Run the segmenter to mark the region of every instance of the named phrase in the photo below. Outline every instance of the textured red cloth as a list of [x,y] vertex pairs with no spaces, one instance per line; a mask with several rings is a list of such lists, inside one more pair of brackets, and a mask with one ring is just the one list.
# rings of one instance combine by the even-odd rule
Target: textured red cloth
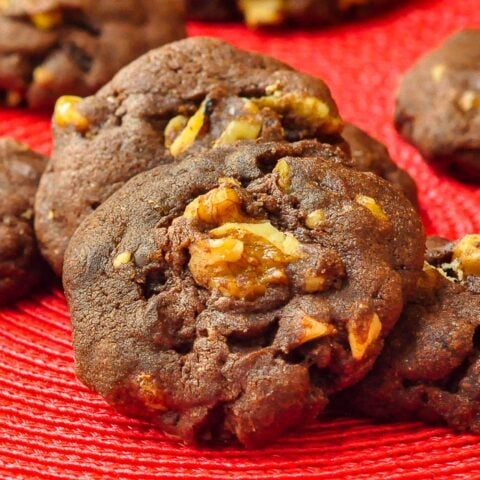
[[[418,423],[379,425],[367,420],[349,419],[330,419],[313,424],[284,438],[264,451],[247,451],[237,448],[214,450],[188,448],[168,439],[144,423],[123,418],[77,381],[74,374],[69,319],[63,294],[54,287],[9,309],[0,310],[0,478],[81,479],[123,478],[128,479],[305,479],[480,479],[480,437],[455,434],[444,428],[424,426]],[[254,33],[239,25],[190,25],[190,34],[219,36],[238,46],[271,54],[307,72],[323,77],[330,84],[344,117],[357,123],[387,143],[395,160],[413,174],[419,185],[422,214],[429,232],[453,237],[480,229],[480,189],[463,185],[434,171],[424,163],[418,153],[397,136],[391,122],[394,92],[401,74],[423,52],[433,47],[453,31],[469,26],[480,26],[480,0],[412,0],[408,5],[375,19],[320,31],[281,33]],[[48,117],[19,111],[0,111],[0,135],[10,135],[28,142],[45,153],[49,151],[51,140]]]

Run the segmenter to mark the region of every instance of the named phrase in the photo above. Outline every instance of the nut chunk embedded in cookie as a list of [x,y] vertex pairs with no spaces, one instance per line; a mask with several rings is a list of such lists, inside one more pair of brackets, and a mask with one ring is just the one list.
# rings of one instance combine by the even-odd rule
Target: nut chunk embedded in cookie
[[[122,413],[146,418],[171,434],[189,442],[216,442],[237,439],[248,447],[264,444],[299,424],[312,421],[325,406],[330,395],[359,381],[370,369],[405,302],[415,288],[423,264],[424,240],[421,222],[411,204],[396,188],[377,176],[356,171],[342,165],[338,149],[314,141],[230,144],[199,152],[170,167],[161,166],[133,178],[83,222],[70,242],[65,261],[64,281],[72,316],[77,373],[82,380]],[[370,198],[373,210],[357,199]]]
[[13,301],[26,294],[39,283],[41,276],[46,270],[37,248],[33,228],[33,201],[39,180],[47,161],[45,157],[33,151],[27,146],[10,139],[0,139],[0,305]]
[[427,260],[422,274],[417,283],[417,293],[405,308],[372,372],[359,384],[341,395],[339,400],[349,408],[376,418],[392,420],[420,419],[430,423],[445,423],[458,430],[468,430],[480,434],[479,408],[480,336],[480,234],[470,234],[454,242],[435,237],[428,240]]

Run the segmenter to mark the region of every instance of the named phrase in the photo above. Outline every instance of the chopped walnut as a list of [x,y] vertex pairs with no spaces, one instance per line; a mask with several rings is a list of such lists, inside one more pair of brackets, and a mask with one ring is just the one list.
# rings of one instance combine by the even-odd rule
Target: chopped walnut
[[277,163],[274,169],[273,168],[273,173],[277,174],[278,179],[277,182],[281,190],[285,193],[291,193],[291,171],[290,167],[285,159],[280,159]]
[[[251,100],[261,108],[268,108],[283,115],[292,114],[297,119],[306,122],[311,126],[315,126],[324,132],[332,134],[340,132],[342,125],[342,121],[338,116],[334,116],[330,110],[329,106],[319,98],[307,95],[301,92],[289,92],[285,93],[279,90],[275,90],[273,94]],[[268,89],[269,93],[273,89]]]
[[349,322],[347,329],[348,329],[348,339],[354,360],[361,360],[365,355],[370,345],[371,345],[380,337],[382,326],[379,316],[375,313],[364,321],[362,320],[354,322]]
[[356,202],[369,210],[374,217],[381,221],[387,221],[390,220],[380,205],[376,201],[374,198],[364,195],[357,195],[355,199]]
[[188,118],[183,115],[179,115],[172,118],[168,123],[165,129],[164,134],[164,143],[166,148],[170,149],[170,148],[175,140],[179,135],[185,128],[188,122]]
[[190,259],[189,268],[196,282],[206,288],[219,291],[226,296],[242,299],[252,300],[264,294],[269,285],[288,284],[288,278],[285,270],[288,264],[300,258],[301,254],[300,244],[292,234],[280,232],[268,222],[260,223],[227,223],[209,232],[211,239],[203,239],[193,243],[190,247]]
[[[170,145],[170,152],[175,158],[187,151],[197,138],[205,124],[210,106],[210,99],[205,99],[193,116],[189,119],[184,128]],[[165,132],[166,137],[167,132]]]
[[456,245],[453,251],[453,262],[457,262],[458,268],[463,274],[457,276],[461,280],[464,275],[480,275],[480,234],[471,234],[463,237]]
[[242,211],[242,202],[238,191],[239,183],[233,179],[222,179],[219,187],[212,190],[206,194],[198,197],[189,204],[187,206],[184,213],[184,217],[191,219],[198,219],[206,223],[214,225],[219,225],[231,221],[241,222],[249,219]]
[[82,102],[82,97],[72,96],[62,96],[57,100],[53,118],[56,125],[64,128],[72,125],[78,132],[84,132],[89,129],[90,124],[87,118],[78,111],[78,105]]
[[128,251],[126,251],[121,253],[114,258],[113,263],[114,268],[118,268],[131,262],[132,258],[132,253]]
[[240,118],[230,122],[220,137],[215,141],[214,145],[216,146],[230,144],[240,140],[254,140],[258,138],[262,129],[262,122],[254,118],[249,119],[245,118]]
[[304,332],[301,339],[302,344],[310,341],[315,339],[331,335],[336,332],[335,328],[331,325],[327,323],[321,322],[311,317],[311,316],[306,315],[302,317],[302,325],[304,329]]

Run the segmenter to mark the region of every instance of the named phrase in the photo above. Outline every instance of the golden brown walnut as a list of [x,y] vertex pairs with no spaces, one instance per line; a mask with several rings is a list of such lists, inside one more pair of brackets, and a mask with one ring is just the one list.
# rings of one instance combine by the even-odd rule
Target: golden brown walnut
[[63,128],[73,126],[78,132],[84,132],[89,129],[90,124],[87,118],[78,111],[78,106],[82,99],[81,97],[73,96],[62,96],[57,100],[54,111],[53,120],[56,125]]
[[465,236],[458,242],[453,251],[453,262],[458,262],[458,268],[462,271],[464,275],[480,275],[480,234],[471,234]]
[[273,285],[288,284],[288,278],[285,270],[288,265],[301,257],[301,250],[299,242],[291,234],[281,232],[268,222],[260,223],[227,223],[208,232],[212,238],[199,240],[190,246],[190,259],[189,268],[196,282],[200,285],[211,290],[218,291],[223,295],[241,299],[252,300],[264,294],[268,286]]
[[375,313],[366,318],[359,321],[349,322],[347,329],[348,329],[348,338],[353,358],[356,360],[361,360],[365,355],[370,345],[374,343],[379,337],[381,333],[382,327],[380,319],[376,313]]

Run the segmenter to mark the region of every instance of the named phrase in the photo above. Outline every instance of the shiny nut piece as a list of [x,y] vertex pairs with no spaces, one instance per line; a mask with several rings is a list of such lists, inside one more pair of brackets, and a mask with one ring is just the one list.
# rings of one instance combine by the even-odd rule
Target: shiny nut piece
[[242,212],[242,204],[240,196],[235,187],[239,186],[238,181],[231,179],[222,179],[221,184],[219,187],[210,191],[206,194],[198,197],[189,204],[187,206],[184,213],[184,217],[191,219],[198,219],[206,223],[213,225],[220,225],[232,221],[242,221],[248,219]]
[[139,396],[147,407],[151,408],[155,410],[166,410],[164,395],[153,376],[148,374],[143,373],[143,374],[138,375],[136,383],[137,383],[139,391]]
[[278,179],[277,183],[280,189],[285,193],[291,193],[291,169],[289,165],[285,159],[280,159],[273,170],[273,173],[277,174]]
[[183,115],[179,115],[172,118],[168,123],[164,131],[164,143],[166,148],[170,148],[175,140],[179,135],[185,128],[188,122],[188,118]]
[[380,205],[376,201],[374,198],[364,195],[356,195],[355,201],[362,206],[368,209],[373,216],[380,221],[385,222],[389,220],[388,216],[386,214]]
[[281,232],[268,222],[260,223],[227,223],[208,232],[211,238],[197,241],[190,245],[190,257],[189,268],[196,283],[210,290],[220,292],[222,295],[240,299],[252,300],[264,294],[268,286],[275,285],[288,284],[288,279],[285,268],[288,264],[299,259],[301,255],[301,249],[298,240],[290,234]]
[[113,267],[117,269],[131,262],[132,258],[132,253],[128,251],[125,251],[116,256],[113,261]]
[[464,275],[480,275],[480,234],[471,234],[465,236],[458,242],[453,250],[453,262],[457,261],[459,267],[462,271]]
[[379,316],[375,313],[369,317],[366,322],[361,322],[359,326],[356,322],[349,322],[348,328],[348,339],[353,358],[358,361],[363,358],[370,345],[374,343],[379,338],[382,329],[382,325]]
[[55,107],[53,119],[55,124],[60,127],[64,128],[72,125],[78,132],[84,132],[89,129],[90,124],[87,118],[78,111],[78,106],[82,101],[82,97],[72,96],[62,96],[57,101]]
[[311,317],[311,316],[306,315],[302,317],[302,324],[304,331],[301,340],[302,344],[310,341],[316,339],[331,335],[336,332],[335,328],[331,324],[321,322]]
[[326,281],[325,277],[321,275],[307,274],[305,278],[304,284],[303,288],[305,292],[309,293],[313,293],[323,291],[326,285]]
[[228,125],[225,130],[217,140],[214,145],[216,146],[230,144],[242,140],[254,140],[258,138],[262,129],[262,123],[254,118],[248,119],[240,119],[242,118],[231,121]]
[[176,157],[182,154],[190,148],[197,138],[205,124],[210,103],[210,99],[205,99],[192,117],[188,121],[185,127],[175,139],[170,146],[170,153],[175,157]]
[[343,125],[342,121],[339,117],[332,114],[328,105],[320,99],[300,92],[292,92],[284,93],[278,90],[273,94],[251,100],[259,107],[262,108],[268,108],[283,115],[291,114],[297,119],[305,122],[309,125],[314,126],[325,133],[333,134],[340,132]]

